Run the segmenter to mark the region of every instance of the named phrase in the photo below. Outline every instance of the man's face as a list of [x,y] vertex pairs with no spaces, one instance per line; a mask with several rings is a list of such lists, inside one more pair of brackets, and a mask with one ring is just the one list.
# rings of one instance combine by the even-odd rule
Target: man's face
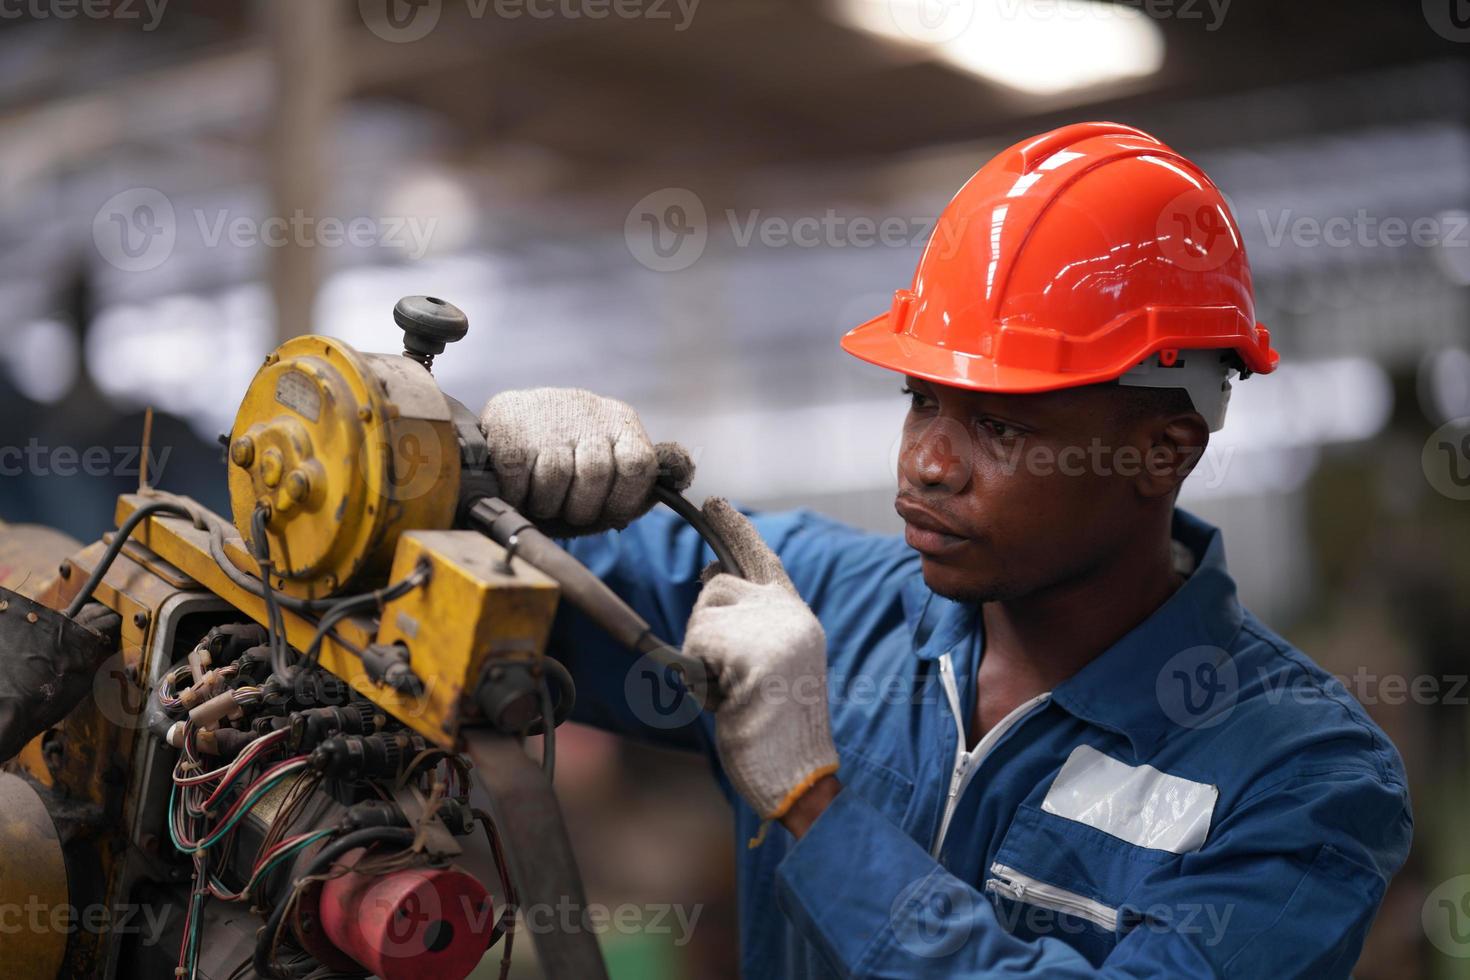
[[1100,566],[1138,530],[1148,493],[1139,487],[1139,471],[1164,464],[1154,443],[1158,419],[1129,417],[1123,392],[1112,386],[1091,386],[1037,394],[996,394],[949,387],[910,377],[906,381],[913,400],[904,425],[896,508],[906,522],[906,542],[921,553],[925,583],[938,594],[961,601],[980,602],[1015,599],[1075,579]]

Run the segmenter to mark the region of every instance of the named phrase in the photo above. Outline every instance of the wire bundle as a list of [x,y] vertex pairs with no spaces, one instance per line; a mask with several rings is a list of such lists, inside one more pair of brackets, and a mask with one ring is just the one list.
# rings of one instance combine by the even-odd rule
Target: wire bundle
[[[234,842],[233,833],[243,816],[266,794],[287,780],[295,779],[292,795],[305,783],[315,783],[316,776],[307,769],[306,757],[276,758],[288,733],[280,730],[255,739],[230,764],[206,771],[197,750],[195,725],[188,723],[185,727],[182,752],[174,770],[169,806],[170,836],[175,849],[192,857],[194,866],[176,975],[193,980],[196,976],[204,899],[209,895],[228,901],[247,901],[272,869],[307,845],[333,831],[325,830],[298,835],[260,849],[247,882],[238,893],[230,892],[211,870],[211,864],[224,865]],[[285,824],[277,819],[272,829]]]

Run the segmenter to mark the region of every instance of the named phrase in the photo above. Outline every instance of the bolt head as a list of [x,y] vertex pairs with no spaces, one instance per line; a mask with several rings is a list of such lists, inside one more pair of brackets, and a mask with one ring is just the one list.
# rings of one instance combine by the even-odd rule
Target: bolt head
[[293,501],[300,502],[306,500],[310,493],[311,488],[308,476],[302,470],[294,470],[287,475],[285,482],[286,493]]
[[247,436],[242,436],[232,443],[230,449],[230,458],[235,465],[246,469],[253,463],[255,455],[255,448],[253,440]]
[[262,481],[267,487],[274,488],[280,484],[283,474],[284,463],[280,452],[273,448],[262,454],[260,468]]

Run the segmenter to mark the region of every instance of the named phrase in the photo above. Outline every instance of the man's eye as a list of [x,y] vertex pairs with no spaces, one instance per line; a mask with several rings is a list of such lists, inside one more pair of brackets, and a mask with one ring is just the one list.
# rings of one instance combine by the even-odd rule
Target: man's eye
[[921,409],[929,407],[931,400],[925,395],[905,385],[901,390],[903,394],[909,396],[911,401],[911,409]]
[[1010,424],[994,419],[982,419],[977,423],[980,429],[987,434],[996,439],[1012,439],[1021,435],[1020,430]]

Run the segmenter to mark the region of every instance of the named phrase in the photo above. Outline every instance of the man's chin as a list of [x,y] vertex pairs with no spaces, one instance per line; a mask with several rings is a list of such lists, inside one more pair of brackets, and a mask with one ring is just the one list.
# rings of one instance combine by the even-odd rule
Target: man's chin
[[992,577],[977,573],[974,569],[961,568],[924,557],[921,566],[925,585],[935,594],[952,601],[971,604],[978,604],[1003,600],[1011,597],[1011,590],[1002,582]]

